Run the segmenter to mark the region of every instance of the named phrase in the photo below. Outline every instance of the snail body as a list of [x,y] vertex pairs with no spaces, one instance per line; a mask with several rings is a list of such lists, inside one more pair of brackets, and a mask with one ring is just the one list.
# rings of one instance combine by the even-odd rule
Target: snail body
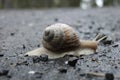
[[26,53],[27,55],[32,56],[34,55],[39,56],[42,54],[47,54],[50,59],[52,59],[62,57],[67,54],[68,55],[72,55],[79,56],[84,54],[85,55],[91,54],[95,52],[97,48],[97,46],[100,40],[104,39],[106,37],[103,37],[98,40],[97,39],[97,38],[92,41],[93,40],[80,40],[76,32],[73,28],[66,24],[61,23],[57,23],[55,24],[54,24],[50,26],[49,26],[43,31],[42,42],[43,47],[36,49],[32,51]]

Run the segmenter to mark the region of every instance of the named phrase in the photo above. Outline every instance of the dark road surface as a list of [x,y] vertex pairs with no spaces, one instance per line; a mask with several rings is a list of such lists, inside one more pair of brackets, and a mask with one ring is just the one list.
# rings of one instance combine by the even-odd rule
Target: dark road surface
[[[120,75],[120,7],[116,8],[106,8],[100,9],[80,10],[79,8],[67,9],[62,9],[40,10],[1,10],[0,13],[0,80],[96,80],[102,80],[105,78],[103,77],[97,77],[84,75],[84,73],[91,72],[99,72],[108,73],[106,72],[112,73],[116,75]],[[77,62],[74,67],[66,64],[64,63],[70,59],[74,57],[70,56],[66,56],[62,58],[56,59],[54,60],[42,61],[37,57],[33,57],[23,56],[24,53],[28,51],[32,50],[41,46],[41,41],[42,33],[45,28],[46,27],[51,24],[56,23],[56,22],[60,22],[68,24],[72,26],[78,33],[80,38],[83,39],[93,39],[96,34],[99,33],[103,33],[107,35],[109,39],[105,42],[99,44],[99,47],[96,53],[91,55],[86,56],[82,56],[78,58]]]

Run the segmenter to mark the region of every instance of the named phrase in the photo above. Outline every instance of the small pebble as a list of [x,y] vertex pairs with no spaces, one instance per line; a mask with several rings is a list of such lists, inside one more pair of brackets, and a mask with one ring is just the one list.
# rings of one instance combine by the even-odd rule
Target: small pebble
[[30,64],[26,61],[22,61],[24,62],[19,62],[15,64],[17,65],[26,65]]
[[114,75],[111,73],[106,73],[105,75],[105,79],[108,80],[114,80]]
[[34,76],[37,78],[41,78],[43,74],[44,73],[36,72],[35,71]]
[[59,69],[58,69],[60,73],[66,73],[67,71],[67,69],[65,68],[61,68]]
[[40,44],[38,44],[37,47],[40,47]]
[[9,70],[0,70],[0,76],[3,76],[8,74]]
[[106,45],[111,45],[113,42],[112,38],[108,36],[107,39],[102,41],[103,44]]
[[90,26],[89,25],[89,29],[92,29],[94,27]]
[[84,73],[83,73],[79,75],[82,76],[82,77],[87,75]]
[[103,30],[105,28],[101,27],[96,28],[99,30]]
[[35,76],[33,77],[40,78],[41,78],[43,74],[43,73],[38,72],[34,71],[30,71],[27,73]]
[[74,57],[72,57],[72,59],[71,57],[67,63],[66,61],[67,64],[73,67],[76,65],[78,58]]
[[65,61],[65,64],[68,64],[68,61]]
[[58,18],[55,18],[54,21],[57,22],[58,22]]
[[111,31],[115,31],[115,28],[112,28]]
[[88,32],[84,32],[85,35],[90,35],[92,33]]
[[30,71],[27,73],[31,74],[35,74],[35,71]]
[[11,36],[14,36],[16,34],[14,33],[10,33]]
[[96,58],[92,58],[91,61],[97,61],[97,59]]
[[4,55],[5,54],[0,54],[0,57],[3,57]]
[[110,44],[108,45],[112,44],[113,41],[111,40],[106,40],[102,42],[104,43],[103,44],[105,45]]
[[8,78],[12,78],[13,74],[11,71],[13,70],[9,71],[7,75],[5,76]]
[[36,56],[34,56],[33,59],[33,63],[37,63],[40,62],[40,57]]
[[12,76],[8,75],[7,74],[7,78],[12,78]]
[[24,55],[24,57],[28,57],[28,55]]
[[26,48],[24,44],[23,45],[23,49],[25,49]]
[[79,59],[84,59],[84,55],[80,55]]
[[93,24],[95,24],[95,22],[93,21],[90,22]]
[[7,78],[12,78],[12,76],[11,75],[7,75]]
[[89,67],[89,65],[85,65],[88,67]]
[[120,45],[116,44],[111,47],[118,47]]
[[119,66],[115,66],[115,69],[119,68],[117,67]]
[[48,55],[45,54],[41,54],[40,56],[40,60],[43,61],[47,61],[48,59]]

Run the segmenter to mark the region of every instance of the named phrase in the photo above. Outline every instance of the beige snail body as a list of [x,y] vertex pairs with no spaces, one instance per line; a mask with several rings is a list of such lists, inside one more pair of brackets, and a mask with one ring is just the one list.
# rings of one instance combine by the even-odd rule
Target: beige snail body
[[49,26],[43,31],[42,42],[43,47],[36,49],[32,51],[26,53],[27,55],[32,56],[34,55],[39,56],[42,54],[47,54],[50,59],[52,59],[62,57],[65,55],[71,55],[80,56],[81,54],[84,55],[82,54],[86,55],[91,54],[95,52],[97,48],[97,46],[100,40],[104,39],[105,37],[100,38],[97,42],[96,40],[98,39],[90,40],[80,40],[76,32],[73,28],[66,24],[61,23],[57,23],[55,24],[54,24],[50,26]]

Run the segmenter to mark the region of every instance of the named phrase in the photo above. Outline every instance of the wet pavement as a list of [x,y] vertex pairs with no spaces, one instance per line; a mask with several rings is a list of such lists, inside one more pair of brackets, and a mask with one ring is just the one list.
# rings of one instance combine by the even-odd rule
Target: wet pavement
[[[1,10],[0,13],[0,80],[103,80],[104,78],[105,77],[101,77],[89,76],[84,73],[93,72],[108,73],[112,73],[115,75],[120,75],[120,22],[120,9],[119,7],[117,8],[102,8],[97,9],[97,8],[86,10],[82,10],[78,8],[53,9],[47,10]],[[81,56],[77,58],[73,56],[66,56],[62,58],[56,59],[51,60],[49,59],[45,61],[42,60],[38,57],[34,57],[24,56],[22,55],[28,51],[35,49],[41,46],[41,39],[43,30],[49,25],[50,25],[58,22],[65,23],[71,25],[77,32],[81,40],[82,39],[93,39],[96,34],[99,33],[107,34],[108,38],[105,42],[100,43],[96,53],[91,55],[85,56]]]

